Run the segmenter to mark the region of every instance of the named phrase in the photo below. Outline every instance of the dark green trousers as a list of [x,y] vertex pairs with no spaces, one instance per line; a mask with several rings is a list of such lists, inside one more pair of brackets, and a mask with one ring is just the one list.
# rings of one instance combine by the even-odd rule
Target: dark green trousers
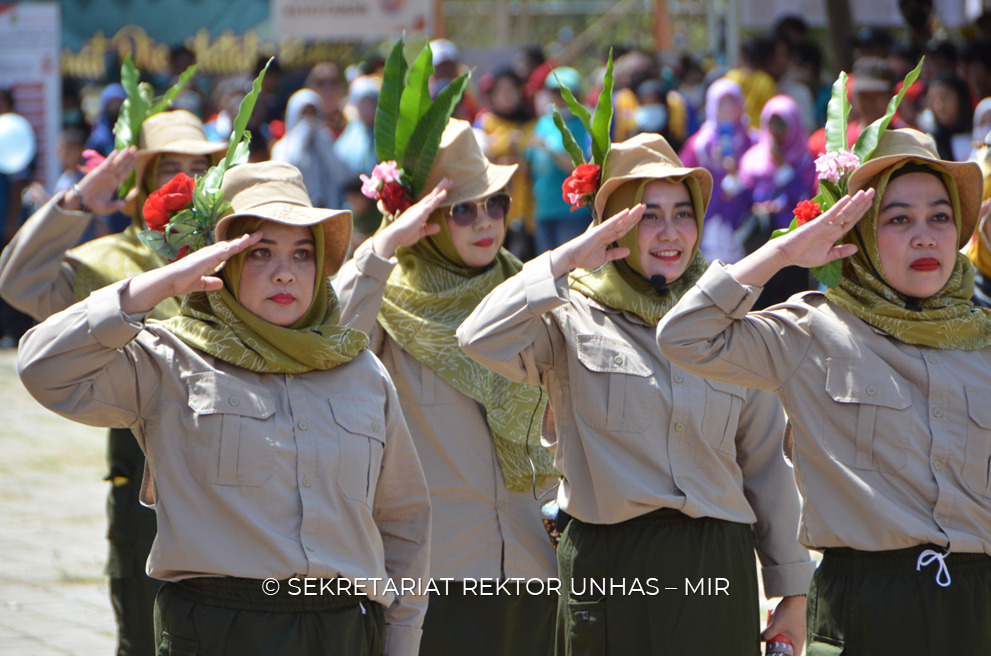
[[570,655],[653,654],[759,654],[760,622],[753,533],[750,526],[709,518],[694,519],[671,509],[663,509],[614,525],[593,525],[573,519],[563,534],[557,551],[561,584],[556,631],[556,652]]
[[466,593],[462,582],[450,582],[446,593],[437,594],[431,593],[423,629],[419,655],[549,655],[553,653],[554,620],[557,598],[555,594],[533,595],[478,595]]
[[991,557],[981,554],[951,554],[945,560],[946,571],[940,577],[944,584],[949,576],[949,586],[941,586],[936,579],[940,569],[938,560],[916,570],[920,554],[927,549],[943,552],[935,546],[920,546],[903,550],[866,552],[843,548],[826,550],[812,580],[807,605],[808,655],[963,654],[991,654]]
[[278,595],[266,596],[262,590],[262,581],[236,578],[195,578],[176,582],[167,582],[162,586],[155,603],[155,631],[158,638],[157,655],[381,655],[384,650],[385,623],[383,607],[362,596],[288,596],[290,587],[282,581]]
[[110,594],[118,631],[117,655],[152,655],[155,650],[155,636],[153,624],[154,601],[161,582],[146,576],[146,562],[157,531],[155,512],[141,505],[139,500],[145,457],[131,431],[127,429],[110,429],[108,437],[108,480],[111,484],[107,502],[109,551],[107,566]]

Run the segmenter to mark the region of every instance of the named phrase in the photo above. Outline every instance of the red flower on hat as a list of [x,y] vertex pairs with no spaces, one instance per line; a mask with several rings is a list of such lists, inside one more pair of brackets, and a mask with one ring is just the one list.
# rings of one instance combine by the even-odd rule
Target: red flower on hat
[[168,182],[149,196],[143,207],[143,214],[149,229],[162,231],[169,222],[173,213],[183,209],[192,201],[196,181],[183,173],[179,173]]
[[407,195],[406,190],[398,181],[390,181],[383,184],[380,194],[380,198],[388,211],[393,214],[400,213],[409,208],[412,204]]
[[793,213],[796,218],[796,226],[800,227],[819,216],[821,212],[820,204],[810,200],[805,200],[798,203],[795,208]]
[[582,206],[589,204],[599,186],[601,170],[600,165],[590,164],[580,164],[564,182],[562,186],[562,198],[571,205],[572,212]]

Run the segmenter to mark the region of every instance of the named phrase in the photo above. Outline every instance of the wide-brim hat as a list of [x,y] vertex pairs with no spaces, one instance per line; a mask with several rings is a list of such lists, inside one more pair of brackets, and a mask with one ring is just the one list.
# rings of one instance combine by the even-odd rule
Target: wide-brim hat
[[652,133],[641,133],[623,142],[613,144],[606,157],[601,175],[602,182],[594,200],[595,215],[600,222],[608,218],[603,215],[609,195],[626,182],[638,179],[660,179],[692,177],[697,182],[702,198],[696,201],[702,205],[696,209],[700,223],[703,217],[711,196],[713,185],[712,175],[703,167],[685,167],[670,144],[660,135]]
[[979,165],[973,162],[955,162],[940,159],[933,139],[928,135],[917,130],[905,128],[883,132],[872,157],[855,170],[849,179],[848,188],[850,195],[869,186],[876,176],[886,170],[908,160],[931,164],[937,169],[946,172],[955,182],[958,190],[961,214],[958,242],[960,248],[966,245],[973,233],[978,221],[983,189],[983,179]]
[[268,162],[241,164],[230,169],[225,173],[221,187],[225,197],[232,207],[233,213],[220,219],[214,229],[215,237],[218,242],[227,239],[230,222],[242,217],[255,217],[288,225],[309,227],[318,224],[323,224],[323,234],[325,243],[323,268],[326,275],[332,275],[337,272],[347,256],[352,228],[352,213],[348,210],[317,208],[313,207],[303,182],[302,175],[296,167],[285,162]]
[[519,165],[499,165],[491,163],[484,154],[471,126],[468,122],[456,119],[451,119],[442,135],[440,144],[430,172],[422,189],[419,193],[419,199],[424,196],[446,177],[451,181],[444,204],[448,206],[471,200],[483,198],[506,188]]
[[147,118],[142,124],[138,145],[137,162],[137,180],[139,186],[148,165],[155,156],[164,153],[176,153],[185,155],[206,156],[211,159],[212,164],[216,164],[229,147],[226,142],[212,142],[207,139],[203,124],[197,116],[186,110],[175,110],[157,113]]

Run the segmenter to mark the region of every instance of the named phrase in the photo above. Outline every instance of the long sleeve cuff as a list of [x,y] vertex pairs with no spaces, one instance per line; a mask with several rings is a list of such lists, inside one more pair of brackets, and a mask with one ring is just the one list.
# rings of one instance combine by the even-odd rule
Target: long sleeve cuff
[[726,269],[726,265],[717,259],[706,271],[696,284],[700,289],[713,303],[717,307],[728,316],[734,319],[742,319],[752,308],[764,288],[756,286],[745,286],[735,279]]
[[550,253],[546,252],[523,266],[522,272],[527,304],[528,309],[535,315],[541,315],[546,312],[569,302],[569,292],[567,276],[554,279],[551,269]]
[[372,245],[372,239],[368,238],[355,250],[354,257],[355,266],[360,273],[384,284],[387,282],[396,264],[396,260],[383,258],[374,252]]
[[766,598],[770,598],[797,595],[806,595],[816,566],[814,560],[763,567],[761,573]]
[[386,626],[384,655],[418,655],[422,631],[420,629],[407,626],[388,624]]
[[125,315],[121,308],[120,296],[129,284],[130,278],[103,288],[92,293],[87,302],[87,312],[89,327],[92,335],[103,346],[114,349],[123,347],[136,337],[141,330],[148,313],[133,315]]

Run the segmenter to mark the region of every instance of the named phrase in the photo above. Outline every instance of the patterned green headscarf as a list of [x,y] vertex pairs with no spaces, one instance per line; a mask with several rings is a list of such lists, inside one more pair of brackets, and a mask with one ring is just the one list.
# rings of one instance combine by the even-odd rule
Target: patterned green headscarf
[[553,456],[539,443],[539,433],[546,400],[539,387],[512,382],[470,359],[459,347],[455,333],[459,326],[490,291],[521,270],[521,262],[504,249],[500,249],[492,265],[485,269],[470,268],[458,256],[442,214],[438,210],[429,221],[441,224],[441,233],[423,239],[412,247],[397,249],[398,264],[387,283],[378,319],[383,328],[402,348],[453,387],[485,407],[487,419],[507,489],[523,492],[531,488],[535,470],[539,482],[545,476],[554,475]]
[[[696,240],[692,256],[684,273],[668,285],[669,294],[663,296],[653,288],[645,277],[639,258],[638,225],[617,242],[630,249],[630,255],[621,260],[609,262],[593,272],[579,268],[569,276],[569,286],[587,297],[611,308],[632,313],[652,325],[658,324],[660,320],[697,281],[705,271],[708,265],[704,257],[698,249],[699,239]],[[642,201],[645,185],[655,179],[633,179],[616,188],[606,200],[604,214],[609,218],[624,209],[631,208]],[[691,175],[678,178],[667,178],[673,182],[682,182],[686,184],[694,204],[699,238],[701,234],[705,209],[697,181]]]
[[876,328],[905,343],[941,349],[976,350],[991,345],[991,309],[976,308],[971,300],[974,290],[974,267],[965,255],[957,252],[954,268],[945,286],[934,296],[924,299],[909,299],[895,290],[884,280],[877,240],[877,218],[886,187],[894,173],[907,164],[921,165],[939,174],[947,188],[953,207],[954,220],[959,232],[961,225],[960,197],[954,178],[930,163],[913,160],[905,160],[881,173],[871,185],[876,191],[872,207],[843,241],[858,245],[858,252],[844,261],[842,278],[838,286],[825,292],[829,299]]
[[[314,297],[306,314],[291,327],[280,327],[261,319],[243,307],[237,298],[241,271],[247,252],[243,251],[228,260],[222,272],[226,287],[218,291],[199,292],[187,295],[177,316],[161,324],[191,346],[230,363],[255,372],[295,374],[316,370],[326,370],[350,361],[368,344],[368,338],[363,332],[339,325],[340,304],[327,278],[318,267]],[[231,239],[255,230],[264,221],[258,218],[251,218],[231,227],[227,235]],[[323,226],[318,224],[310,227],[314,234],[317,264],[324,261]]]

